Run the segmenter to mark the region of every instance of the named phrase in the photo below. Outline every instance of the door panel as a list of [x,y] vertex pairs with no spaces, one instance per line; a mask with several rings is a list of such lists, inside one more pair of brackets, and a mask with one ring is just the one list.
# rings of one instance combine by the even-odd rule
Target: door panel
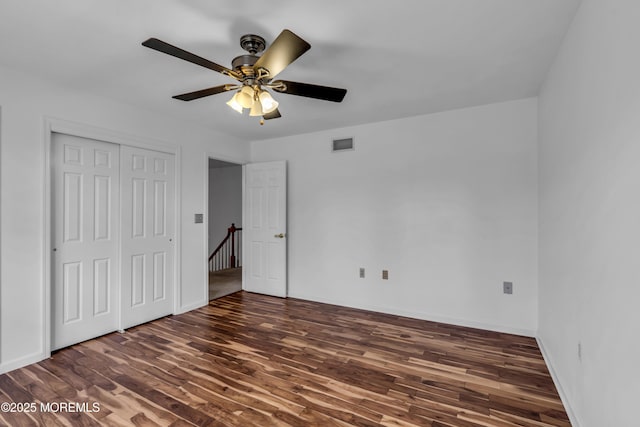
[[173,155],[142,149],[122,146],[121,151],[122,173],[121,197],[124,205],[129,207],[122,212],[122,298],[121,307],[122,321],[121,328],[126,328],[173,313],[174,263],[174,248],[173,244],[175,197],[174,183],[175,179],[174,159]]
[[243,229],[244,247],[248,249],[243,253],[246,258],[242,265],[248,266],[245,273],[244,288],[248,291],[283,297],[287,296],[286,265],[286,165],[285,161],[249,164],[245,166],[245,216],[247,225]]
[[154,236],[164,236],[166,233],[166,223],[165,219],[166,209],[166,193],[167,183],[164,181],[154,181]]
[[107,240],[110,238],[111,230],[110,230],[113,219],[111,216],[110,203],[112,190],[111,187],[111,181],[109,176],[95,176],[94,183],[94,195],[95,199],[94,218],[94,241]]
[[65,325],[81,319],[82,318],[81,313],[82,306],[81,305],[82,296],[81,295],[83,278],[82,271],[82,262],[72,262],[63,264],[63,290],[62,309],[64,314],[63,323]]
[[161,300],[165,298],[166,290],[166,265],[165,261],[166,257],[166,253],[162,252],[154,253],[153,270],[153,301]]
[[111,283],[110,276],[110,259],[98,259],[94,261],[94,311],[93,315],[97,315],[105,313],[109,310],[109,296],[112,291],[110,288]]
[[118,285],[113,282],[118,268],[118,219],[119,200],[117,192],[119,187],[119,149],[117,145],[53,132],[51,157],[52,173],[52,239],[54,250],[52,260],[52,349],[57,349],[116,330],[118,325],[117,313],[115,309],[117,293],[112,290]]

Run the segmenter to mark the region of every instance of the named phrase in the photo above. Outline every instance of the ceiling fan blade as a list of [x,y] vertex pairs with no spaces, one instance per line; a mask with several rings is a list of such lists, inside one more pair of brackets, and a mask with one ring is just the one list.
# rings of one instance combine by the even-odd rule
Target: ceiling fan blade
[[[288,94],[307,97],[329,101],[336,102],[341,102],[344,98],[348,90],[338,88],[322,86],[318,85],[296,82],[281,80],[272,83],[275,91]],[[280,86],[281,83],[285,86]]]
[[222,85],[213,87],[192,92],[178,95],[172,97],[172,98],[184,101],[190,101],[224,92],[231,90],[234,87],[230,85]]
[[260,57],[254,65],[254,70],[265,69],[269,71],[269,77],[273,78],[304,53],[311,48],[310,44],[299,37],[289,30],[285,29],[280,34]]
[[263,115],[263,117],[265,120],[276,119],[274,118],[279,118],[282,116],[277,108],[276,109],[269,113]]
[[241,80],[241,77],[235,72],[225,67],[189,52],[155,38],[150,38],[141,44],[144,46],[158,51],[201,66],[231,77],[237,80]]

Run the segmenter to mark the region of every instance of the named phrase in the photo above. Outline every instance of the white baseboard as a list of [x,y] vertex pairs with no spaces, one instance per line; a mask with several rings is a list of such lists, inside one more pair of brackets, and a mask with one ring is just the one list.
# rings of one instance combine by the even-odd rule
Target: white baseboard
[[175,315],[182,314],[208,305],[209,301],[200,301],[188,305],[186,306],[179,307],[177,311],[173,314]]
[[501,325],[479,322],[467,319],[459,319],[436,315],[424,312],[412,311],[390,307],[383,307],[367,304],[349,304],[342,301],[336,301],[310,295],[291,293],[289,297],[329,304],[343,306],[388,314],[453,325],[473,328],[530,337],[536,337],[535,330],[516,328]]
[[571,406],[567,395],[557,375],[550,355],[547,351],[543,341],[540,337],[536,337],[536,340],[543,356],[546,366],[547,366],[555,386],[557,390],[571,423],[572,427],[579,427],[582,425]]
[[[28,365],[39,362],[47,358],[48,356],[41,352],[38,352],[16,359],[0,363],[0,374],[2,374]],[[181,314],[207,305],[209,301],[200,301],[186,306],[180,307],[175,314]]]
[[47,358],[48,357],[41,352],[32,354],[16,359],[6,362],[0,363],[0,375],[10,371],[21,368],[28,365],[39,362]]

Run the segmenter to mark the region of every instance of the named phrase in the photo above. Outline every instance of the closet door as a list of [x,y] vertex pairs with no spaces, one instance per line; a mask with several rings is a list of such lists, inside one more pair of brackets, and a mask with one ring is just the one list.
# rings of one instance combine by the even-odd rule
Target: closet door
[[175,174],[174,155],[143,149],[121,146],[121,198],[123,206],[121,220],[122,264],[121,277],[122,288],[121,307],[122,329],[173,313],[174,271],[174,252]]
[[51,163],[52,167],[52,221],[53,225],[52,286],[52,330],[51,345],[54,350],[117,330],[118,325],[117,310],[118,247],[119,231],[118,227],[119,207],[119,145],[62,134],[54,133],[52,137]]

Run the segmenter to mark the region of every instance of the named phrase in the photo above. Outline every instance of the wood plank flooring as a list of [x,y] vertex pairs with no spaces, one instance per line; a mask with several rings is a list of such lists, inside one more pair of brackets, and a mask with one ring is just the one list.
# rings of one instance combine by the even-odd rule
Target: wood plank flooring
[[[393,316],[292,299],[282,299],[240,292],[213,301],[206,307],[181,315],[171,316],[127,330],[124,334],[114,333],[61,350],[50,359],[0,376],[0,402],[49,403],[51,409],[25,413],[0,411],[0,424],[12,426],[61,426],[65,425],[162,426],[431,426],[435,427],[508,426],[571,426],[534,339]],[[78,411],[59,410],[59,402],[71,402]]]

